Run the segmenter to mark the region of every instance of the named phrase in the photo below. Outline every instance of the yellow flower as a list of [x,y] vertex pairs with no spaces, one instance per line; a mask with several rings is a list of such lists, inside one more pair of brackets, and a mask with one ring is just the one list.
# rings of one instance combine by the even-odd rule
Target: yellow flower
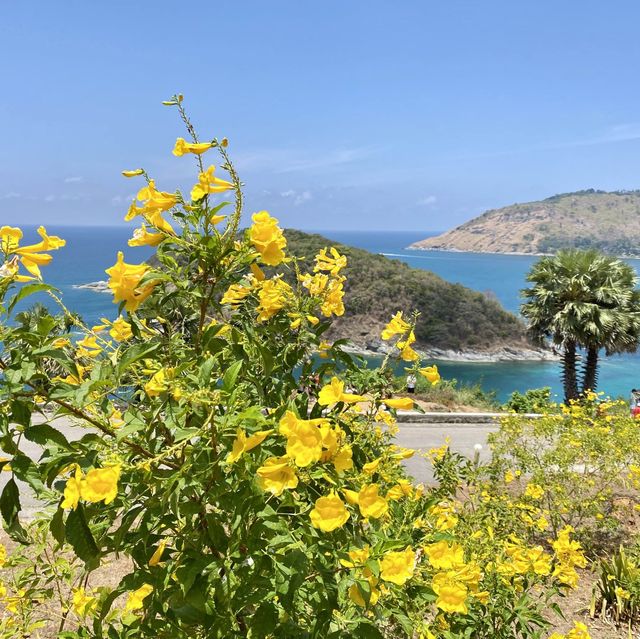
[[[380,590],[376,588],[378,580],[368,568],[363,569],[363,575],[369,583],[369,600],[368,604],[372,606],[376,604],[380,596]],[[351,600],[359,606],[366,607],[367,603],[361,590],[359,584],[355,583],[350,586],[348,591],[348,595]]]
[[544,489],[540,486],[534,483],[529,483],[526,487],[524,495],[535,500],[541,499],[544,495]]
[[424,377],[433,385],[437,384],[441,379],[437,366],[433,365],[434,366],[425,367],[417,370]]
[[403,497],[410,497],[413,493],[414,488],[410,481],[402,479],[400,479],[397,484],[390,489],[387,494],[387,500],[397,500]]
[[153,586],[145,583],[141,587],[134,591],[129,593],[125,607],[125,611],[132,611],[144,608],[143,607],[143,600],[153,592]]
[[341,499],[332,491],[328,496],[322,497],[316,500],[315,507],[310,514],[311,521],[313,526],[325,532],[330,532],[344,525],[350,517],[349,513]]
[[95,597],[88,595],[82,587],[73,589],[72,608],[75,614],[82,617],[95,613],[97,605],[97,600]]
[[440,541],[424,547],[425,552],[431,565],[438,570],[446,570],[458,568],[464,565],[464,550],[460,545],[454,542],[450,545],[445,541]]
[[435,574],[432,581],[432,588],[437,595],[436,606],[445,612],[467,614],[468,610],[466,605],[466,601],[468,594],[468,590],[465,584],[459,580],[457,573],[454,571],[448,571]]
[[78,357],[96,357],[103,350],[97,343],[97,338],[94,336],[87,335],[84,339],[77,342],[77,345],[80,347],[77,352]]
[[122,412],[114,407],[109,417],[109,421],[112,428],[115,429],[121,428],[125,423],[122,417]]
[[85,478],[81,483],[80,492],[82,498],[93,503],[104,501],[105,505],[109,504],[116,498],[118,490],[118,482],[122,468],[118,465],[103,468],[93,469],[88,472]]
[[260,288],[258,294],[259,302],[258,309],[258,321],[262,322],[268,320],[286,306],[292,294],[291,286],[278,277],[272,279],[266,280],[260,283]]
[[258,252],[260,253],[262,262],[271,266],[275,266],[281,263],[285,256],[283,251],[287,243],[282,231],[278,226],[278,220],[272,217],[265,211],[260,211],[252,216],[253,225],[249,229],[249,239]]
[[144,390],[149,397],[154,397],[159,395],[168,390],[168,384],[174,375],[174,368],[162,368],[158,370],[144,386]]
[[314,272],[327,271],[334,276],[338,275],[341,270],[347,266],[347,258],[339,253],[334,247],[330,247],[331,258],[327,254],[327,248],[325,247],[316,255],[315,259],[316,263],[314,267]]
[[261,431],[259,431],[247,438],[244,430],[238,427],[236,437],[233,444],[232,450],[228,455],[226,461],[230,464],[235,463],[242,455],[242,454],[251,450],[260,444],[268,436],[273,432],[273,429]]
[[325,317],[329,317],[333,314],[337,316],[343,316],[345,309],[343,300],[344,292],[343,284],[344,278],[341,279],[333,279],[329,281],[324,293],[320,309],[322,313]]
[[222,221],[226,218],[226,215],[217,215],[213,214],[209,219],[209,223],[213,225],[216,225]]
[[366,401],[366,397],[347,393],[344,393],[344,382],[340,381],[337,377],[332,377],[330,384],[324,386],[320,391],[318,398],[318,403],[323,406],[331,405],[339,402],[352,403]]
[[458,521],[458,518],[455,514],[452,506],[447,502],[442,502],[429,508],[429,514],[436,517],[435,528],[440,531],[450,530],[455,527]]
[[332,462],[337,472],[340,473],[353,468],[352,451],[351,446],[347,445],[340,448],[336,454],[332,459]]
[[176,194],[158,191],[155,186],[155,180],[150,180],[147,186],[140,189],[135,199],[145,203],[143,209],[145,214],[150,214],[154,211],[167,211],[177,204],[178,198]]
[[129,178],[137,176],[144,174],[144,170],[142,169],[136,169],[134,170],[124,170],[121,172],[123,176]]
[[588,631],[588,627],[584,623],[580,622],[574,621],[574,628],[569,631],[566,636],[566,639],[590,639],[590,635]]
[[131,324],[129,323],[121,317],[119,317],[111,324],[111,328],[109,334],[114,340],[119,341],[125,341],[131,338],[133,334],[131,328]]
[[236,306],[251,293],[251,288],[243,286],[239,284],[231,284],[221,299],[221,303]]
[[2,544],[0,544],[0,568],[4,567],[6,563],[7,558],[7,554],[6,547]]
[[149,560],[148,565],[151,567],[157,566],[160,562],[160,560],[165,549],[167,542],[165,539],[161,540],[161,541]]
[[[0,228],[0,245],[5,253],[15,253],[19,258],[23,265],[31,274],[37,278],[41,278],[40,266],[49,264],[52,260],[52,256],[42,252],[44,251],[56,250],[66,245],[66,241],[57,236],[49,236],[42,225],[36,230],[42,239],[38,243],[19,248],[19,241],[22,237],[22,231],[17,228],[4,226]],[[9,272],[4,276],[15,276],[16,264],[15,260],[2,267]],[[22,278],[17,277],[18,281]]]
[[413,331],[410,332],[406,339],[402,341],[397,341],[396,347],[399,351],[400,358],[404,361],[415,361],[419,359],[419,355],[411,348],[411,344],[415,343],[415,336]]
[[257,474],[259,478],[258,482],[261,488],[266,491],[278,496],[286,489],[294,489],[298,484],[298,478],[287,457],[283,457],[277,458],[273,457],[266,460],[263,466],[257,469]]
[[4,226],[0,227],[0,250],[6,254],[11,254],[19,247],[19,243],[23,236],[23,232],[20,228],[8,226]]
[[232,183],[214,176],[215,166],[212,165],[207,168],[206,171],[199,173],[199,182],[191,189],[191,199],[194,201],[200,200],[208,194],[224,192],[233,188],[233,184]]
[[381,336],[383,340],[388,340],[397,335],[403,335],[410,330],[410,324],[403,320],[402,316],[403,314],[401,310],[393,316],[391,320],[382,331]]
[[133,247],[146,246],[157,246],[165,239],[165,235],[158,233],[150,233],[148,232],[145,224],[143,223],[140,228],[134,230],[134,233],[132,238],[128,240],[128,245]]
[[362,487],[358,495],[358,504],[362,516],[366,518],[379,518],[385,515],[388,511],[388,503],[386,499],[378,494],[379,488],[377,484],[371,484]]
[[144,275],[149,271],[149,267],[145,264],[128,264],[124,262],[124,257],[122,252],[118,252],[117,263],[105,271],[110,277],[108,284],[114,295],[114,303],[125,302],[125,309],[131,311],[135,311],[139,306],[151,293],[155,285],[154,283],[148,283],[143,286],[140,283]]
[[370,554],[370,550],[369,546],[363,547],[365,548],[348,551],[349,561],[340,559],[340,563],[344,566],[349,568],[353,568],[360,565],[364,565],[369,558]]
[[75,474],[67,480],[63,494],[64,498],[61,504],[61,508],[65,509],[69,508],[76,509],[81,495],[82,477],[82,472],[79,466],[76,463],[75,468]]
[[399,585],[402,585],[412,577],[415,569],[415,553],[409,545],[404,551],[391,551],[385,554],[380,561],[380,579]]
[[321,430],[315,425],[307,421],[299,420],[295,428],[288,437],[286,450],[289,457],[294,460],[297,466],[302,467],[308,466],[315,462],[319,461],[322,455],[322,450],[323,440]]
[[183,138],[179,137],[176,141],[172,154],[179,157],[187,153],[192,153],[198,155],[202,154],[212,147],[212,143],[187,143]]
[[370,462],[363,464],[362,471],[366,474],[372,475],[378,468],[381,462],[381,458],[378,458]]
[[410,398],[391,398],[382,400],[387,407],[402,410],[410,410],[413,408],[414,404],[413,400]]

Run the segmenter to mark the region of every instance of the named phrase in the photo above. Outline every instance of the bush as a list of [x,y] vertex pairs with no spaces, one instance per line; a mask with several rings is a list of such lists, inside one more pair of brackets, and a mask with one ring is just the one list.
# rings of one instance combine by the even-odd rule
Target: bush
[[[275,219],[265,212],[254,213],[249,231],[238,235],[243,200],[239,179],[228,156],[226,139],[200,143],[182,107],[181,95],[166,103],[178,110],[193,141],[177,140],[173,155],[194,155],[200,173],[190,196],[160,191],[142,168],[124,174],[145,181],[126,217],[145,219],[128,244],[157,246],[155,265],[126,263],[121,253],[106,274],[121,316],[87,328],[63,306],[54,289],[40,281],[40,269],[65,242],[41,229],[42,242],[22,247],[20,229],[0,227],[2,326],[0,442],[11,458],[1,463],[10,474],[0,499],[5,528],[17,543],[31,544],[31,562],[47,551],[66,561],[61,574],[37,569],[14,573],[0,592],[5,608],[0,637],[27,637],[46,623],[65,638],[152,639],[400,637],[490,637],[501,639],[538,637],[549,623],[542,613],[550,598],[572,586],[573,566],[582,562],[567,530],[559,531],[552,553],[511,536],[513,529],[486,535],[486,522],[456,498],[469,465],[443,449],[432,454],[444,483],[433,491],[411,484],[401,463],[414,452],[393,446],[394,409],[412,406],[405,398],[389,398],[383,385],[369,388],[366,397],[348,392],[336,371],[358,378],[352,357],[322,339],[333,317],[343,315],[344,255],[328,249],[318,252],[311,268],[301,269],[296,259],[285,255],[286,241]],[[433,376],[434,370],[422,369],[413,348],[415,326],[397,313],[382,331],[415,373]],[[48,532],[21,524],[18,481],[25,482],[50,509],[45,519]],[[39,291],[60,305],[63,320],[42,310],[14,322],[16,303]],[[91,576],[115,557],[125,557],[126,573],[115,587],[91,587]],[[73,442],[56,429],[55,417],[66,417],[85,430]],[[203,153],[218,150],[225,179],[204,168]],[[266,277],[262,267],[285,265],[296,278]],[[35,461],[23,451],[24,439],[41,445],[44,453]],[[7,564],[12,570],[25,563],[19,550]],[[230,214],[227,202],[216,199],[225,191],[235,195]]]
[[514,391],[505,405],[505,409],[518,413],[540,413],[547,412],[552,408],[551,395],[551,387],[544,387],[537,389],[529,389],[523,394],[517,391]]

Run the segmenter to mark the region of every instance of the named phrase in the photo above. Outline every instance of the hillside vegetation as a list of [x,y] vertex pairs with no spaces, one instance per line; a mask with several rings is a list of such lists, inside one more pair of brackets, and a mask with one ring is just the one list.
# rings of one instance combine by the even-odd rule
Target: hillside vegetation
[[498,209],[492,209],[452,230],[440,235],[415,243],[411,248],[506,253],[552,253],[562,248],[595,248],[608,254],[622,256],[640,256],[640,191],[607,192],[591,190],[556,195],[541,201],[513,205]]
[[[324,246],[335,246],[348,257],[348,265],[344,272],[347,277],[345,285],[345,315],[333,323],[331,337],[347,337],[357,345],[375,348],[379,343],[380,331],[397,309],[409,314],[415,309],[421,313],[416,332],[418,347],[457,350],[490,351],[501,348],[527,348],[524,326],[516,317],[503,309],[499,303],[461,285],[449,283],[431,272],[411,268],[404,263],[359,249],[342,245],[319,235],[287,230],[287,254],[303,257],[306,270],[312,269],[314,256]],[[285,276],[292,282],[292,272],[284,269]]]

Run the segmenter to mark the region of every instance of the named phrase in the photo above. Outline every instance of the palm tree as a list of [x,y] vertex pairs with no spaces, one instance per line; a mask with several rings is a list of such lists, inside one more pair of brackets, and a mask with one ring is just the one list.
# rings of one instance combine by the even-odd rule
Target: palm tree
[[[542,258],[533,266],[526,279],[532,285],[520,292],[525,301],[521,307],[522,314],[528,321],[530,332],[539,340],[551,339],[553,343],[563,348],[562,375],[566,402],[589,390],[596,390],[600,349],[604,349],[606,355],[623,352],[635,352],[640,338],[640,291],[636,290],[638,278],[633,268],[619,259],[607,256],[595,250],[566,249],[558,252],[555,256]],[[586,358],[580,381],[577,369],[578,349],[586,349]]]

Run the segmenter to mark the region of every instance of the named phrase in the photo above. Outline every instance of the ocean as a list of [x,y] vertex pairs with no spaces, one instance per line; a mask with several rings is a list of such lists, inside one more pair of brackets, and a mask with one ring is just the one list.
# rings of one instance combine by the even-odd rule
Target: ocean
[[[508,310],[518,314],[520,289],[525,286],[525,275],[537,257],[405,250],[408,245],[429,235],[421,232],[342,231],[320,230],[314,231],[336,241],[400,260],[416,268],[432,271],[445,279],[494,296]],[[52,265],[43,268],[44,280],[59,288],[68,308],[79,313],[89,325],[98,323],[101,317],[114,318],[117,310],[110,295],[73,286],[106,279],[104,270],[115,263],[118,249],[124,251],[126,262],[137,263],[147,259],[154,249],[127,247],[127,240],[131,234],[131,227],[117,227],[47,227],[48,232],[59,235],[67,240],[67,246],[53,253]],[[549,385],[558,400],[562,397],[558,362],[512,362],[490,363],[443,362],[436,361],[443,377],[471,384],[479,383],[486,391],[495,391],[498,400],[504,401],[514,390],[523,391]],[[631,387],[640,387],[640,356],[625,354],[602,359],[598,388],[613,397],[627,396]],[[25,228],[24,243],[38,240],[34,228]],[[640,272],[640,259],[628,261]]]

